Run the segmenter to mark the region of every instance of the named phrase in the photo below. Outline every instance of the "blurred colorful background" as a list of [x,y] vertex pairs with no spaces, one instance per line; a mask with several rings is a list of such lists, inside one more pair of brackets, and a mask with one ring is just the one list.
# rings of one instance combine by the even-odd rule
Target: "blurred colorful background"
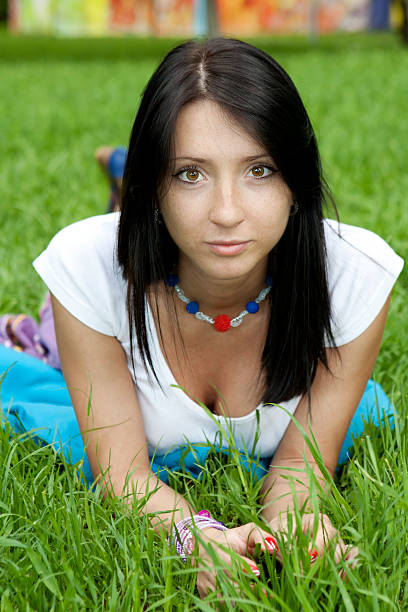
[[402,28],[408,0],[8,0],[8,27],[15,32],[73,35],[100,35],[129,33],[143,35],[172,36],[213,35],[217,33],[251,36],[269,33],[291,33],[296,32],[327,33],[337,31],[354,31],[374,29]]

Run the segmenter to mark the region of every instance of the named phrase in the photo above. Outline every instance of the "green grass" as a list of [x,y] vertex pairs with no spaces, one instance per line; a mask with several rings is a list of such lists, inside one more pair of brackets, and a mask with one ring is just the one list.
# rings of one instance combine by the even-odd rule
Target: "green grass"
[[[70,222],[105,211],[107,188],[93,159],[93,150],[102,143],[126,143],[144,83],[173,41],[125,39],[68,40],[29,37],[17,38],[0,31],[0,210],[1,312],[28,312],[35,316],[45,290],[30,264],[57,230]],[[40,448],[29,440],[10,439],[8,430],[0,435],[0,610],[209,610],[215,608],[215,594],[201,602],[194,588],[194,570],[183,566],[164,541],[149,529],[146,519],[124,512],[119,502],[102,502],[99,492],[88,492],[72,467],[63,465],[50,448]],[[408,54],[393,34],[326,36],[313,45],[300,36],[258,40],[290,72],[304,99],[318,135],[326,176],[334,192],[342,221],[363,226],[380,233],[406,260],[408,211],[405,200],[408,189],[408,124],[406,117]],[[240,599],[236,609],[317,610],[404,610],[408,609],[407,560],[408,499],[407,358],[408,331],[405,312],[408,295],[408,276],[405,270],[395,289],[385,336],[374,375],[391,395],[399,414],[394,434],[386,425],[379,433],[368,425],[366,436],[356,443],[355,459],[338,476],[337,495],[325,500],[326,509],[346,540],[360,547],[362,562],[343,584],[331,556],[300,575],[301,564],[307,568],[304,547],[298,546],[279,573],[272,568],[273,600],[266,600],[257,585],[253,591],[246,577],[238,573],[241,595],[222,577],[220,587],[225,601]],[[258,515],[257,486],[248,479],[244,488],[231,461],[212,456],[199,485],[179,476],[172,484],[231,526],[252,520]]]

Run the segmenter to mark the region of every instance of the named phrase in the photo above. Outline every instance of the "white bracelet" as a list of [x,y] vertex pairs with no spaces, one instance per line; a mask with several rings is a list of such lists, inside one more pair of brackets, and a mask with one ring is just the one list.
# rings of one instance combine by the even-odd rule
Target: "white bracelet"
[[180,556],[185,564],[188,556],[191,555],[193,548],[193,544],[194,528],[201,530],[205,528],[210,527],[223,531],[227,530],[227,527],[222,523],[212,518],[208,510],[201,510],[198,514],[180,521],[173,527],[172,534],[177,552]]

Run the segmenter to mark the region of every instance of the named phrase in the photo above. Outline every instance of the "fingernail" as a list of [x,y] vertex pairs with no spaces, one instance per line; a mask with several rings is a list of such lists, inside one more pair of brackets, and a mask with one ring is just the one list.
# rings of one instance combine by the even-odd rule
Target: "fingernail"
[[[254,575],[258,577],[260,576],[260,572],[256,565],[249,564],[251,571]],[[244,573],[248,573],[247,569],[244,567],[243,569]]]
[[269,536],[265,538],[265,542],[269,553],[274,553],[274,552],[279,550],[279,548],[277,542],[275,538],[271,536]]
[[319,555],[318,551],[314,548],[310,549],[309,549],[308,553],[310,557],[310,562],[313,563]]
[[254,575],[256,575],[258,577],[260,576],[260,572],[256,565],[250,565],[250,568]]

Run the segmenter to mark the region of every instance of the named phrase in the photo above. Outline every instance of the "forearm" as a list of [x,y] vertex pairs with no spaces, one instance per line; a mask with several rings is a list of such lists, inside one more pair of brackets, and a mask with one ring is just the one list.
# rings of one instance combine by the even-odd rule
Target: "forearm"
[[133,473],[131,477],[124,480],[120,478],[115,480],[111,478],[107,487],[107,494],[113,495],[121,498],[141,515],[148,515],[152,525],[157,532],[164,531],[169,532],[172,524],[195,513],[195,509],[188,503],[186,499],[169,486],[164,483],[150,470],[146,472]]
[[[303,461],[292,461],[284,467],[271,464],[269,471],[262,488],[263,500],[263,506],[262,515],[269,522],[277,517],[282,513],[293,510],[295,503],[299,509],[307,504],[310,493],[310,477],[305,469],[305,465]],[[309,464],[315,476],[324,490],[327,490],[327,486],[317,465],[313,464]]]

